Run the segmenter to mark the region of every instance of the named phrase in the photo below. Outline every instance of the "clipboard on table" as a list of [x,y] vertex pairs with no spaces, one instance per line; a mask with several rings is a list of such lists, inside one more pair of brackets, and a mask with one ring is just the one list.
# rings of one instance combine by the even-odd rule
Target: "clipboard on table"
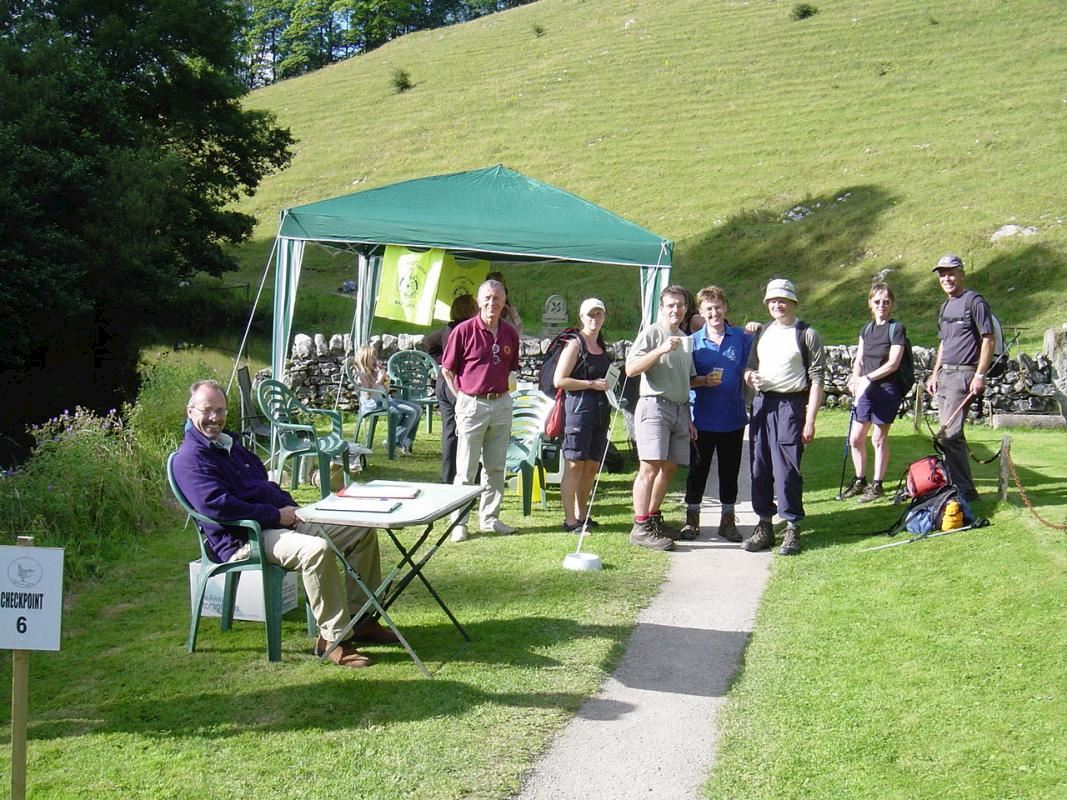
[[388,514],[400,507],[401,501],[394,499],[372,498],[363,498],[343,497],[336,494],[319,501],[315,506],[321,510],[328,510],[332,512]]
[[382,485],[378,486],[365,484],[352,484],[337,491],[336,494],[341,497],[359,499],[385,499],[408,500],[417,498],[421,492],[420,488],[400,485]]
[[619,401],[616,392],[616,388],[619,382],[621,371],[617,364],[613,363],[609,365],[605,378],[607,385],[607,398],[611,406],[617,410],[619,407]]

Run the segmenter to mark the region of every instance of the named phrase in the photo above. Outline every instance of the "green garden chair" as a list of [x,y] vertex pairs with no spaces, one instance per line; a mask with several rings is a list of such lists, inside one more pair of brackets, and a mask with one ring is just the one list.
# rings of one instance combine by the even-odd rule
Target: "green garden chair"
[[403,350],[392,354],[387,363],[387,370],[392,388],[399,391],[402,399],[415,403],[425,410],[426,426],[427,433],[432,433],[432,411],[437,408],[436,387],[437,365],[433,358],[426,353],[418,350]]
[[[194,601],[191,608],[191,617],[186,648],[192,654],[195,650],[201,613],[208,582],[216,575],[224,575],[224,587],[219,629],[226,631],[231,628],[238,585],[242,573],[252,571],[261,572],[268,659],[274,661],[281,661],[282,586],[286,570],[280,566],[266,561],[261,547],[261,526],[255,520],[217,521],[193,509],[174,479],[173,464],[176,453],[172,453],[167,457],[166,470],[169,486],[180,507],[196,525],[201,556],[199,577]],[[200,523],[223,524],[244,528],[248,531],[250,550],[248,558],[242,561],[219,563],[211,558]],[[305,603],[308,636],[317,636],[317,627],[309,604]]]
[[533,479],[536,470],[542,488],[541,495],[541,508],[547,509],[545,472],[542,456],[542,449],[544,442],[544,424],[554,404],[554,399],[549,397],[536,388],[518,390],[511,393],[513,402],[512,425],[506,460],[506,474],[520,474],[522,478],[522,494],[523,516],[530,516],[532,509]]
[[[351,359],[346,359],[342,365],[342,379],[356,395],[356,414],[352,439],[358,445],[363,422],[367,421],[366,441],[363,445],[368,453],[373,451],[373,442],[378,419],[385,416],[387,425],[387,455],[390,460],[395,459],[397,443],[397,423],[401,413],[389,405],[389,396],[386,391],[362,387],[356,382],[351,365]],[[360,408],[359,393],[365,393],[380,400],[380,408],[364,411]]]
[[[257,390],[258,401],[263,414],[270,422],[277,437],[279,449],[277,467],[280,478],[287,458],[296,458],[291,467],[293,489],[297,487],[302,457],[316,457],[319,471],[322,498],[330,495],[330,464],[334,458],[340,456],[344,470],[344,479],[348,481],[350,448],[342,433],[342,419],[339,412],[331,409],[316,409],[305,406],[285,384],[273,379],[268,379],[261,382]],[[316,416],[325,417],[330,421],[331,430],[326,433],[318,432],[312,424],[300,420],[310,419]]]

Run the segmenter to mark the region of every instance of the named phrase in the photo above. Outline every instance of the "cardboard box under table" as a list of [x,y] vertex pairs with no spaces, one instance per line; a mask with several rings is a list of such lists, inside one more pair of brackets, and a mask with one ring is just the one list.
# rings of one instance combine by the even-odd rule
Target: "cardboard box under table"
[[[426,577],[423,569],[451,532],[456,523],[447,519],[454,511],[465,517],[481,494],[480,486],[401,482],[378,480],[363,484],[354,484],[341,491],[346,495],[335,494],[300,509],[300,516],[309,523],[332,524],[373,528],[386,531],[400,555],[400,560],[383,579],[381,586],[372,591],[328,536],[323,535],[343,566],[369,598],[362,608],[354,615],[338,641],[344,639],[364,613],[377,612],[384,623],[396,633],[401,643],[421,671],[428,677],[432,676],[389,615],[388,610],[414,579],[418,578],[448,617],[467,643],[470,637]],[[412,545],[406,547],[396,534],[399,529],[424,526]],[[431,539],[435,524],[443,519],[446,523],[439,526],[438,535]]]
[[[233,619],[265,622],[264,602],[262,582],[257,578],[238,581],[234,607]],[[217,575],[208,582],[201,609],[201,617],[220,617],[221,613],[225,576]],[[297,594],[296,573],[286,571],[282,586],[282,614],[297,607]],[[197,559],[189,563],[190,603],[195,604],[197,586],[200,574],[201,561]]]

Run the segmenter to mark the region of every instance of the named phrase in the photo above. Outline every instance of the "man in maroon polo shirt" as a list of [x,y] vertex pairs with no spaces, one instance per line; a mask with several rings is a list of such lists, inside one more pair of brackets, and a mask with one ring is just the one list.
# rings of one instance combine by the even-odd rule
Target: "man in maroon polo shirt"
[[[510,374],[519,370],[519,337],[517,331],[502,318],[507,290],[497,280],[487,280],[479,287],[477,298],[480,313],[456,326],[450,335],[441,360],[442,375],[455,397],[455,415],[458,441],[455,484],[473,484],[480,460],[482,467],[482,492],[479,511],[481,531],[505,534],[513,533],[515,529],[499,519],[505,472],[506,456],[512,421],[512,401],[509,391]],[[465,519],[452,532],[452,541],[464,541],[468,535]]]

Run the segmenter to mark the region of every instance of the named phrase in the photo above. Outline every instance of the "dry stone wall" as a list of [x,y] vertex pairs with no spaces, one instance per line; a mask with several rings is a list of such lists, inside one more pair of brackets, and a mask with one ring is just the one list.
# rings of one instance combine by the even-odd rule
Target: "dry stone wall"
[[[972,408],[972,415],[993,413],[1034,414],[1062,413],[1067,406],[1067,329],[1051,330],[1046,334],[1044,352],[1034,355],[1023,354],[1009,360],[1005,372],[989,384],[982,409]],[[296,334],[283,380],[310,406],[352,410],[359,404],[355,394],[340,382],[341,364],[352,351],[352,340],[348,334],[336,334],[332,336]],[[828,345],[825,406],[849,406],[852,399],[845,389],[856,350],[856,345]],[[520,380],[533,382],[537,380],[543,355],[551,341],[547,338],[521,337]],[[383,335],[372,337],[371,344],[382,362],[398,350],[421,349],[424,336],[420,334]],[[915,379],[925,383],[937,353],[930,348],[914,347]],[[609,353],[621,366],[632,342],[620,340],[609,345]],[[924,414],[936,415],[934,398],[924,397]]]

